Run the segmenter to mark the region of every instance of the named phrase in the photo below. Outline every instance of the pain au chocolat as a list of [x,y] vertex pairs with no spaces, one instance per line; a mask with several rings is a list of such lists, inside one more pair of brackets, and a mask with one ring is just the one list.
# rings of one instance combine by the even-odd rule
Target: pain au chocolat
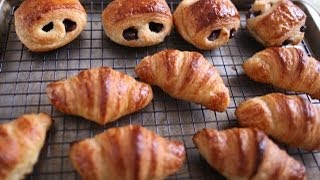
[[113,41],[119,44],[131,47],[142,47],[155,45],[160,43],[164,40],[167,35],[169,35],[173,26],[172,14],[165,0],[142,0],[138,1],[134,0],[114,0],[106,7],[102,14],[102,21],[103,27],[107,36]]
[[18,37],[23,44],[30,50],[34,52],[44,52],[56,49],[63,46],[67,44],[76,38],[82,31],[85,27],[87,22],[87,16],[85,10],[78,0],[25,0],[19,7],[15,12],[14,16],[15,22],[15,29]]
[[274,46],[288,45],[289,44],[295,45],[301,42],[304,36],[304,33],[306,29],[305,23],[307,15],[297,6],[289,0],[256,0],[252,6],[252,7],[247,15],[246,27],[255,39],[267,47]]
[[175,26],[177,30],[184,39],[195,46],[200,49],[212,49],[221,46],[229,41],[229,39],[235,36],[236,32],[240,26],[240,17],[238,12],[236,8],[233,3],[229,0],[183,0],[178,6],[174,13],[174,20]]

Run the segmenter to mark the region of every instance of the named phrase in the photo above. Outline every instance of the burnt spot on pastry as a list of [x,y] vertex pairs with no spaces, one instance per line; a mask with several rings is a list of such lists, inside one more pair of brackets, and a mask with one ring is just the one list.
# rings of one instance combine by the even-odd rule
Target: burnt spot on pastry
[[301,26],[300,31],[301,32],[305,32],[307,27],[304,25],[305,26]]
[[236,34],[236,30],[235,29],[231,29],[229,39],[233,38],[233,36],[234,38]]
[[220,28],[219,30],[215,30],[209,35],[208,39],[209,41],[213,41],[217,39],[219,37],[221,30]]
[[260,11],[254,11],[250,10],[246,15],[246,19],[248,19],[256,17],[262,14],[262,12]]
[[66,32],[70,32],[76,29],[77,24],[75,24],[77,23],[69,19],[65,19],[64,18],[63,23],[65,27]]
[[47,25],[43,26],[42,30],[46,32],[48,32],[52,30],[54,26],[53,22],[48,23]]
[[286,39],[288,40],[286,40],[281,44],[284,46],[285,46],[292,43],[292,40]]
[[123,38],[127,40],[128,41],[134,40],[138,39],[138,30],[133,27],[131,27],[129,28],[124,30],[123,33]]
[[149,29],[153,32],[157,33],[161,32],[164,28],[164,25],[160,23],[150,22],[149,25]]

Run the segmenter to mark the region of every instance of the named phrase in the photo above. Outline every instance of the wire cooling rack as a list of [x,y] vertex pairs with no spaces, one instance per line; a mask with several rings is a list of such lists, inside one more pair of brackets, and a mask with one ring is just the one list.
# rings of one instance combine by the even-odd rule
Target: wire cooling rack
[[[239,103],[251,97],[263,95],[272,92],[279,92],[290,94],[294,93],[263,84],[253,82],[244,75],[242,67],[243,61],[256,52],[263,49],[248,33],[245,29],[245,12],[241,12],[241,28],[237,33],[236,37],[230,40],[228,44],[210,51],[200,51],[218,70],[226,85],[230,90],[231,102],[226,112],[221,113],[208,110],[201,106],[196,104],[178,100],[172,98],[156,87],[153,87],[154,93],[154,100],[144,109],[136,113],[126,116],[115,122],[102,126],[96,124],[78,117],[62,114],[52,107],[48,100],[45,92],[47,84],[53,81],[68,78],[79,73],[80,70],[101,66],[108,66],[137,78],[133,68],[144,57],[155,53],[163,49],[174,48],[181,50],[199,51],[182,39],[175,31],[162,43],[156,46],[144,48],[129,48],[115,44],[106,37],[101,24],[101,13],[108,3],[104,2],[92,2],[84,4],[88,14],[88,23],[85,29],[77,39],[64,47],[48,53],[33,53],[28,51],[26,47],[21,44],[16,35],[13,19],[14,7],[10,15],[9,28],[6,32],[6,40],[1,51],[0,68],[0,122],[5,122],[26,113],[47,112],[55,119],[54,127],[49,133],[44,147],[41,152],[38,162],[28,179],[81,179],[72,167],[68,157],[69,146],[71,142],[93,136],[111,127],[133,124],[139,124],[156,132],[161,136],[182,141],[186,148],[187,156],[185,165],[175,174],[167,179],[202,179],[223,178],[209,166],[199,154],[192,142],[192,136],[199,130],[206,127],[221,129],[233,127],[237,125],[234,112]],[[281,148],[285,149],[288,153],[307,167],[309,178],[314,179],[320,176],[320,152],[307,152],[279,144]],[[303,42],[297,46],[309,55],[313,55],[306,43]],[[176,8],[177,2],[169,0],[169,5],[172,11]],[[319,100],[312,100],[304,94],[299,94],[315,104],[319,104]]]

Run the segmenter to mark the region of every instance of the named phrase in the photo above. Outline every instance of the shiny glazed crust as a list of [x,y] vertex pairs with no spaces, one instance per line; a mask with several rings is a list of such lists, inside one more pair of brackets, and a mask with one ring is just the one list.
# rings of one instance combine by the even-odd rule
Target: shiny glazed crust
[[261,42],[264,46],[268,47],[273,46],[281,46],[287,40],[292,42],[289,44],[295,45],[301,42],[304,36],[304,32],[300,32],[300,28],[305,25],[306,15],[300,8],[295,5],[289,0],[256,0],[252,6],[251,11],[261,11],[261,15],[256,17],[247,19],[246,26],[249,31],[257,41]]
[[31,173],[34,165],[37,162],[40,151],[43,146],[45,141],[46,133],[50,127],[52,123],[51,118],[47,114],[41,113],[39,114],[27,114],[20,117],[8,123],[2,124],[0,126],[0,179],[11,180],[24,179],[25,175]]
[[240,104],[235,113],[240,125],[247,127],[253,127],[258,128],[280,141],[295,147],[300,147],[306,150],[315,150],[320,149],[320,106],[313,105],[305,101],[301,97],[295,96],[289,96],[279,93],[273,93],[267,95],[251,99]]
[[134,179],[139,180],[150,180],[163,179],[167,176],[174,173],[181,168],[185,159],[185,150],[183,144],[179,142],[166,139],[138,125],[132,125],[118,128],[112,128],[98,135],[93,138],[84,140],[73,144],[71,147],[69,155],[72,163],[75,168],[84,180],[102,180],[106,179],[113,180],[130,180]]
[[[106,7],[102,14],[102,21],[103,27],[107,36],[113,41],[119,44],[132,47],[142,47],[155,45],[161,43],[165,37],[169,35],[173,26],[172,14],[165,0],[114,0]],[[138,39],[129,41],[123,38],[123,32],[130,27],[134,27],[138,32]],[[164,27],[162,31],[157,33],[150,30],[149,25],[150,22],[161,23]]]
[[227,178],[231,180],[248,179],[254,180],[271,179],[279,180],[282,179],[306,180],[306,171],[304,166],[294,159],[289,156],[285,151],[281,150],[262,132],[255,129],[243,128],[244,129],[234,128],[218,132],[220,131],[212,129],[204,129],[200,131],[193,137],[193,141],[201,154],[213,168],[217,170]]
[[108,67],[102,67],[81,71],[78,75],[65,80],[50,83],[47,88],[47,94],[50,101],[58,110],[67,114],[77,115],[93,121],[102,125],[116,120],[123,116],[139,110],[145,107],[153,99],[153,94],[150,85],[137,81],[132,77],[123,73],[114,70]]
[[[87,22],[87,16],[85,11],[83,7],[78,0],[24,0],[17,10],[16,10],[14,15],[15,21],[15,27],[18,37],[23,44],[32,51],[37,52],[44,52],[56,49],[65,45],[75,39],[82,31],[84,29]],[[67,19],[75,22],[76,26],[74,30],[67,32],[66,28],[63,22]],[[52,29],[47,32],[42,29],[51,22],[53,23]]]
[[[212,49],[220,46],[229,42],[230,32],[233,29],[237,30],[240,26],[240,17],[238,12],[236,8],[230,0],[182,0],[174,12],[174,23],[177,30],[184,39],[195,46],[200,49]],[[220,35],[217,39],[213,41],[209,41],[208,38],[213,31],[221,29]]]
[[218,72],[213,65],[206,60],[200,53],[184,51],[184,52],[176,50],[165,50],[146,57],[136,66],[135,71],[141,80],[149,84],[159,86],[160,88],[171,96],[176,98],[191,101],[203,105],[211,110],[222,111],[226,110],[230,100],[229,92]]
[[257,53],[246,61],[243,65],[244,72],[252,79],[259,82],[271,84],[278,87],[288,90],[307,93],[311,95],[311,97],[319,99],[320,97],[320,63],[315,59],[311,57],[306,56],[300,49],[294,48],[281,48],[276,47],[272,48],[268,48],[264,50]]

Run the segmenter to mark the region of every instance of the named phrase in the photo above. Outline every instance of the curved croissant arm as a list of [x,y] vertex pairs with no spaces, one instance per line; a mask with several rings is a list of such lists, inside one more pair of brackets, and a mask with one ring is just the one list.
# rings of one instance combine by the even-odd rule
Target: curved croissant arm
[[77,75],[66,80],[50,83],[47,88],[47,95],[53,105],[59,110],[65,113],[80,116],[98,123],[102,125],[114,121],[123,116],[139,110],[147,106],[152,99],[153,95],[151,87],[147,84],[137,81],[130,76],[107,67],[96,68],[82,71]]
[[27,114],[23,115],[16,119],[8,123],[2,124],[0,126],[0,179],[11,180],[24,179],[25,175],[31,173],[34,165],[37,162],[40,151],[44,144],[46,136],[48,130],[52,124],[52,119],[48,115],[44,113],[38,114]]
[[243,68],[246,74],[252,79],[259,82],[271,84],[278,87],[289,90],[307,93],[313,97],[319,99],[320,97],[320,63],[315,59],[311,57],[306,56],[302,51],[296,48],[289,48],[276,47],[272,48],[268,48],[255,54],[254,56],[250,58],[243,64]]
[[274,93],[263,96],[253,98],[240,104],[235,113],[240,125],[248,127],[255,127],[260,129],[280,141],[296,147],[300,147],[307,150],[315,150],[320,148],[320,107],[304,101],[301,97],[295,96],[289,96],[279,93]]
[[218,72],[213,65],[208,62],[200,53],[174,50],[165,50],[150,56],[145,57],[136,67],[135,71],[142,81],[144,81],[150,84],[159,86],[160,88],[171,96],[180,99],[186,100],[200,104],[212,110],[225,111],[230,102],[229,92]]
[[183,145],[179,142],[166,139],[138,125],[132,125],[118,128],[112,128],[90,139],[83,140],[72,145],[70,151],[70,158],[72,163],[75,168],[85,180],[102,180],[106,179],[113,180],[129,180],[133,179],[140,180],[148,180],[163,179],[167,176],[177,171],[183,164],[185,157],[185,150]]
[[244,129],[234,128],[218,132],[220,131],[212,129],[204,129],[198,132],[193,138],[193,140],[200,153],[207,161],[210,165],[224,175],[226,178],[231,180],[246,179],[258,180],[265,179],[287,179],[306,180],[306,168],[297,161],[289,156],[285,151],[281,150],[262,132],[256,129],[242,128]]

